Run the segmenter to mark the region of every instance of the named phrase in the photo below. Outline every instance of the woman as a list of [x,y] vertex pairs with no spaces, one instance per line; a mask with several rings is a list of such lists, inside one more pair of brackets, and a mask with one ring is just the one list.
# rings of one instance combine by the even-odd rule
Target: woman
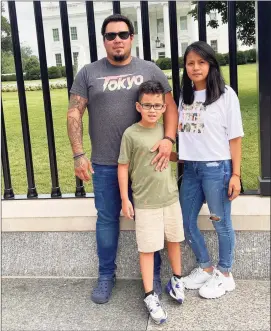
[[[221,74],[220,69],[213,50],[206,42],[198,41],[188,47],[184,55],[184,69],[181,87],[181,92],[179,108],[179,159],[184,161],[184,171],[180,194],[185,234],[186,239],[197,259],[198,267],[187,276],[182,278],[184,284],[187,289],[198,289],[201,296],[207,298],[217,298],[235,289],[235,283],[231,272],[235,242],[235,237],[231,217],[231,202],[240,194],[241,143],[241,139],[244,135],[238,97],[232,88],[226,85]],[[219,245],[219,261],[215,268],[210,259],[204,239],[197,225],[197,220],[201,207],[206,199],[210,213],[210,218],[217,233]]]

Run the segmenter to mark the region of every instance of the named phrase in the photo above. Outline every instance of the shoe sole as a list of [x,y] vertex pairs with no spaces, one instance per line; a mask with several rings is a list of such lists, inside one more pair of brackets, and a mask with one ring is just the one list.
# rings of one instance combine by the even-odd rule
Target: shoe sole
[[184,287],[189,290],[196,290],[201,288],[205,283],[203,283],[201,284],[197,285],[199,286],[189,287],[188,286],[184,284]]
[[213,296],[204,296],[199,293],[200,296],[207,299],[217,299],[221,297],[227,293],[227,292],[231,292],[235,290],[235,288],[231,289],[229,289],[224,291],[224,292],[219,295]]
[[170,281],[166,286],[166,287],[165,289],[168,294],[179,303],[182,304],[184,300],[182,299],[178,299],[171,294],[171,292],[173,289]]

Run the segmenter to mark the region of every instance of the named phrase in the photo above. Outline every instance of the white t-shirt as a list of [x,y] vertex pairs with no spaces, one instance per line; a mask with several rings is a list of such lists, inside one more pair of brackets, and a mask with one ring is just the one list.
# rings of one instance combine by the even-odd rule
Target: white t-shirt
[[180,97],[179,112],[179,124],[178,128],[179,140],[179,159],[193,161],[209,161],[226,160],[231,159],[229,140],[239,137],[244,137],[239,101],[237,95],[231,87],[226,85],[225,91],[218,100],[207,106],[203,104],[206,98],[206,90],[194,91],[194,102],[190,105],[183,104],[182,100],[182,96]]

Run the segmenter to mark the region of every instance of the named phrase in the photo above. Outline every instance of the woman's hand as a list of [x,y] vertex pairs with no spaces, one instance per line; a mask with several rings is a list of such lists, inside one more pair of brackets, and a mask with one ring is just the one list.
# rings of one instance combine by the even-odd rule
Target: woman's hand
[[231,201],[235,199],[240,193],[241,189],[240,177],[234,174],[233,174],[230,180],[229,185],[228,192],[229,200]]

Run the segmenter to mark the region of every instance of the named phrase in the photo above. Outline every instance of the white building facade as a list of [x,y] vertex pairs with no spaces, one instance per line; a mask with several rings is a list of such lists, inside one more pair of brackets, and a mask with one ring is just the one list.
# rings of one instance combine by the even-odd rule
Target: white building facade
[[[85,2],[67,2],[69,19],[70,34],[73,63],[77,65],[79,70],[85,64],[90,63],[90,58],[86,12]],[[65,65],[60,16],[59,6],[57,2],[42,2],[42,8],[46,49],[48,66],[58,66]],[[154,60],[165,57],[171,57],[168,6],[168,2],[149,2],[149,17],[151,48],[151,55]],[[177,22],[178,34],[179,56],[182,56],[187,46],[191,43],[198,40],[198,22],[193,19],[188,13],[192,8],[191,2],[182,2],[177,2]],[[138,57],[143,58],[143,50],[141,20],[140,2],[121,2],[121,13],[129,18],[135,26],[135,33],[132,51],[132,55]],[[207,26],[207,42],[213,47],[216,52],[223,53],[228,53],[228,26],[222,23],[219,15],[215,12],[206,17],[207,23],[209,19],[217,19],[219,23],[219,29],[213,29]],[[98,59],[103,58],[106,54],[103,45],[103,39],[101,33],[101,27],[105,18],[113,13],[112,6],[112,2],[94,2],[95,23],[97,46]],[[238,49],[247,49],[241,46],[238,41]]]

